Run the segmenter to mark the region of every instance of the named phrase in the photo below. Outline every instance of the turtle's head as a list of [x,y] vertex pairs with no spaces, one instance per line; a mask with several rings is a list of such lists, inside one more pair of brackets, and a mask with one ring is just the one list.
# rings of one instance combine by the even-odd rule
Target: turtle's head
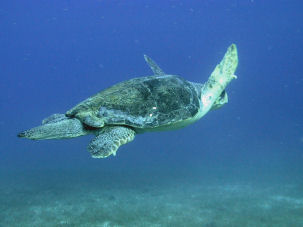
[[90,133],[90,131],[86,129],[83,125],[78,119],[65,117],[65,115],[63,114],[55,114],[43,120],[42,125],[33,128],[22,132],[18,134],[18,138],[19,137],[35,140],[52,139],[56,139],[71,138],[80,136],[85,135]]

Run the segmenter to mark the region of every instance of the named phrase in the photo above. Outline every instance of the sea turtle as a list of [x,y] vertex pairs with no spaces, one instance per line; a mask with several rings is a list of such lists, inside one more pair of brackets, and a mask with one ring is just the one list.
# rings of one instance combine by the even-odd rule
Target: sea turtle
[[152,59],[145,55],[143,56],[155,75],[152,76],[140,77],[128,80],[117,84],[98,93],[83,101],[68,111],[64,114],[54,114],[42,121],[42,125],[25,131],[18,134],[19,137],[23,137],[34,140],[71,138],[95,133],[95,137],[87,147],[93,158],[104,158],[115,154],[120,146],[133,140],[136,134],[147,132],[169,130],[181,128],[186,126],[198,120],[211,110],[216,109],[228,102],[227,95],[225,89],[232,79],[237,78],[234,74],[238,63],[237,49],[234,43],[228,49],[222,61],[218,64],[206,83],[203,84],[190,82],[179,76],[166,74]]

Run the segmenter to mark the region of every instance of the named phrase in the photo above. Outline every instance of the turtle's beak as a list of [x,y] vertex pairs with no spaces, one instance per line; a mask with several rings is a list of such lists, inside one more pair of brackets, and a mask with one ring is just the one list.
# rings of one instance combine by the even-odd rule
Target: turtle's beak
[[60,138],[58,134],[58,133],[55,132],[55,130],[52,130],[51,127],[45,127],[45,125],[42,125],[28,130],[26,130],[18,134],[17,136],[21,138],[25,138],[35,140],[51,139]]

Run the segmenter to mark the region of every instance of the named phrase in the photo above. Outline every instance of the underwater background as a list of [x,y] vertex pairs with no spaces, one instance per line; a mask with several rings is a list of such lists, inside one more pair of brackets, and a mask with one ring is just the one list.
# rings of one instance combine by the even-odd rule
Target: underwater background
[[[32,1],[13,0],[0,2],[0,142],[0,227],[21,226],[205,226],[210,227],[233,226],[303,226],[303,35],[303,2],[299,0],[217,0],[189,1],[131,0],[91,0],[87,1],[47,0]],[[17,133],[40,124],[44,118],[54,113],[63,113],[84,99],[118,82],[140,76],[153,75],[144,61],[143,54],[147,54],[156,61],[166,73],[179,75],[190,81],[205,82],[231,43],[236,43],[239,53],[238,78],[228,86],[229,103],[220,109],[211,112],[196,123],[181,130],[138,135],[134,141],[121,147],[116,156],[103,159],[92,159],[86,148],[92,136],[63,140],[32,141],[17,138]]]

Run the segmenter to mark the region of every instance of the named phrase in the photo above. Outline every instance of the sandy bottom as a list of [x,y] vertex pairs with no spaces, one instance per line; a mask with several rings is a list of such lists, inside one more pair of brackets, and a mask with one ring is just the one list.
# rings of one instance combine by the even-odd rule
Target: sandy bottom
[[146,173],[141,172],[107,173],[72,171],[31,171],[20,173],[6,173],[1,175],[0,194],[0,226],[6,227],[21,226],[95,226],[198,226],[213,227],[236,226],[254,226],[259,227],[278,226],[303,226],[303,184],[288,182],[274,183],[265,180],[261,182],[234,179],[197,176],[191,177],[187,174],[164,174],[152,172]]

